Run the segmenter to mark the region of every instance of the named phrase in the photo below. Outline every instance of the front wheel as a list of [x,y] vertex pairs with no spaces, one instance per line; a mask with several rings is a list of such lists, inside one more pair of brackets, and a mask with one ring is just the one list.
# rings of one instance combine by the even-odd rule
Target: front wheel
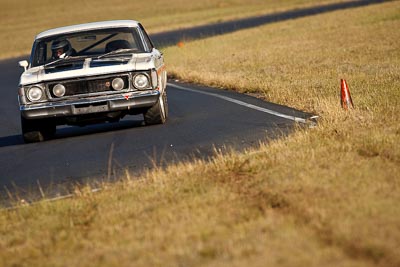
[[56,125],[50,121],[48,120],[31,120],[27,119],[22,116],[21,117],[21,123],[22,133],[23,139],[25,143],[40,142],[53,137],[56,131]]
[[157,103],[147,110],[144,114],[144,120],[146,125],[162,124],[166,122],[168,115],[168,108],[167,95],[165,90],[160,96],[158,101],[157,102]]

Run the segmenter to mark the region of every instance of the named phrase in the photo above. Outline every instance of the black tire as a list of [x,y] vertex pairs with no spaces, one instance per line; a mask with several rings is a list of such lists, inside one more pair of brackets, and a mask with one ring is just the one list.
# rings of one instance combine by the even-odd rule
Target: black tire
[[165,89],[164,91],[157,102],[157,103],[147,110],[144,114],[144,120],[146,125],[162,124],[165,123],[168,117],[168,108],[167,95]]
[[49,120],[31,120],[27,119],[22,116],[21,117],[21,126],[23,139],[25,143],[40,142],[51,138],[55,135],[56,129],[56,124],[52,122]]

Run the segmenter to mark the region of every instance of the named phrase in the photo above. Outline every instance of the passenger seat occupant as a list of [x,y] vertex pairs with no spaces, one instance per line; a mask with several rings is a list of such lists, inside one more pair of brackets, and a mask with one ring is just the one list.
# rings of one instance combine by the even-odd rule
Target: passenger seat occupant
[[72,47],[69,41],[64,39],[65,40],[59,40],[53,41],[51,48],[52,52],[52,57],[53,59],[64,58],[68,56],[74,55],[76,53],[74,49]]
[[115,40],[108,43],[107,44],[105,48],[105,53],[106,53],[119,49],[127,49],[132,48],[131,44],[126,40]]

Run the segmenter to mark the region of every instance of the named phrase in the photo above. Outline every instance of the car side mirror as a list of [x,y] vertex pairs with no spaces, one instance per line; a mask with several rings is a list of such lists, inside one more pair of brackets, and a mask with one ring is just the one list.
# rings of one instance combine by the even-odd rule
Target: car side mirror
[[19,66],[24,68],[25,72],[26,71],[29,64],[27,60],[22,60],[24,61],[19,61]]

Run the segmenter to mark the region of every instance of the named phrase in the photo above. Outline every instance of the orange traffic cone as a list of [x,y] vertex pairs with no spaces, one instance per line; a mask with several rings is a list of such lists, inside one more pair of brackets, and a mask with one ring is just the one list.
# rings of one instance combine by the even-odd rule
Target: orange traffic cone
[[354,107],[350,93],[347,83],[344,79],[341,79],[341,102],[342,108],[346,110],[349,108],[354,108]]

